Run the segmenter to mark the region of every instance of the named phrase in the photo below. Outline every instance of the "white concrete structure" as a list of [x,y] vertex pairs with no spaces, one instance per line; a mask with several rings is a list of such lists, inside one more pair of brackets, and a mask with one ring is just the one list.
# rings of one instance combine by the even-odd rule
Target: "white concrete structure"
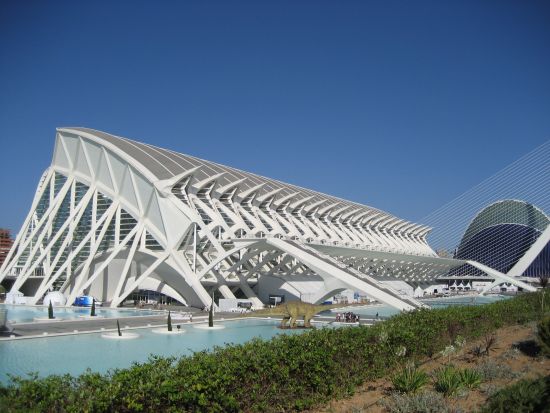
[[399,309],[407,310],[422,306],[420,302],[386,285],[383,281],[428,282],[465,262],[437,257],[425,240],[429,228],[397,218],[383,211],[185,155],[89,129],[60,128],[57,134],[52,164],[43,174],[28,216],[0,272],[0,281],[6,278],[14,280],[12,290],[22,290],[36,304],[51,290],[62,291],[70,304],[79,295],[88,294],[115,308],[137,288],[155,290],[188,304],[199,307],[210,305],[212,288],[226,298],[235,298],[235,294],[247,297],[256,306],[262,305],[258,295],[264,280],[278,278],[304,300],[317,303],[346,289],[354,290]]
[[66,304],[66,297],[59,291],[51,291],[44,296],[43,300],[43,304],[46,305],[52,304],[52,306],[65,306]]
[[6,292],[5,304],[27,304],[27,297],[24,296],[24,294],[16,290],[13,290],[7,293]]

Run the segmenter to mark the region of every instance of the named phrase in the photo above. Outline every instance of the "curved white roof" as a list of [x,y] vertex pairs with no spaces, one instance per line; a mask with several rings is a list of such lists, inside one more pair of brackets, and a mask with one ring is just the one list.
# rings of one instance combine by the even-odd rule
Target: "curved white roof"
[[375,208],[282,182],[202,159],[157,147],[92,129],[77,127],[65,127],[58,130],[65,132],[78,134],[83,132],[96,138],[99,144],[105,142],[116,147],[146,169],[158,180],[166,180],[172,178],[192,169],[197,168],[193,173],[193,184],[215,177],[219,188],[238,182],[241,192],[260,186],[258,190],[258,197],[276,191],[275,202],[291,197],[292,203],[307,199],[306,205],[318,204],[321,208],[333,205],[339,210],[345,213],[354,211],[354,215],[366,213],[376,217],[377,222],[383,221],[392,222],[392,226],[400,222],[420,232],[424,235],[428,232],[429,228],[402,220],[386,212]]

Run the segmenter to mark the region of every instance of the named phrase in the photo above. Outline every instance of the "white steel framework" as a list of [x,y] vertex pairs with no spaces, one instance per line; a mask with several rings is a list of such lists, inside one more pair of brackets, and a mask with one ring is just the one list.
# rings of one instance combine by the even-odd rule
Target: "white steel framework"
[[188,304],[201,307],[210,303],[210,291],[216,289],[224,298],[234,298],[238,290],[258,306],[262,304],[257,295],[258,286],[269,277],[278,277],[292,283],[293,277],[310,277],[318,288],[302,287],[301,295],[310,302],[320,302],[340,291],[351,288],[399,309],[408,310],[423,304],[383,284],[384,279],[411,282],[427,282],[464,262],[437,257],[425,240],[430,228],[397,218],[383,211],[164,149],[84,128],[60,128],[57,133],[52,163],[42,176],[30,211],[0,272],[0,282],[7,277],[15,280],[11,290],[21,290],[37,304],[49,290],[60,290],[72,303],[79,294],[90,294],[116,308],[136,288],[155,290]]

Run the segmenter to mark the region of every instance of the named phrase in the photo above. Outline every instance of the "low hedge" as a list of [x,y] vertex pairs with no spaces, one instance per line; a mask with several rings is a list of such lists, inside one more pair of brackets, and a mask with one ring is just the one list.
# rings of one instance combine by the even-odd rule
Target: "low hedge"
[[434,310],[420,310],[395,316],[372,327],[328,329],[316,329],[300,335],[280,335],[268,341],[256,339],[240,345],[229,345],[178,359],[152,356],[147,363],[137,363],[126,369],[115,369],[105,374],[87,372],[77,377],[68,375],[43,377],[14,378],[8,386],[0,386],[0,411],[80,412],[189,411],[231,412],[238,411],[263,411],[268,412],[299,411],[330,400],[351,394],[360,383],[386,375],[397,365],[410,360],[419,360],[433,355],[460,336],[471,339],[503,326],[541,319],[541,294],[532,293],[482,306],[456,307]]

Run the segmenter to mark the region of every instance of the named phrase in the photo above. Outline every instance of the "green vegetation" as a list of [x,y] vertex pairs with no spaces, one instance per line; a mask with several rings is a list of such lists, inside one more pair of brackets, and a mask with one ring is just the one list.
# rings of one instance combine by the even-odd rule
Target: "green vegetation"
[[473,389],[479,387],[483,379],[482,375],[476,370],[466,368],[461,370],[452,365],[447,365],[435,371],[433,386],[436,391],[445,395],[446,397],[455,396],[463,389]]
[[546,355],[550,357],[550,315],[541,320],[538,324],[537,329],[537,339],[538,343],[541,348],[542,352]]
[[95,317],[96,315],[96,310],[95,301],[95,297],[92,302],[91,311],[90,316]]
[[479,387],[482,381],[482,376],[478,371],[471,369],[465,368],[460,372],[460,376],[461,382],[463,386],[469,389],[473,389]]
[[522,380],[512,385],[500,390],[491,396],[482,411],[484,413],[505,413],[509,412],[520,413],[528,413],[533,412],[546,413],[550,412],[550,376],[532,380]]
[[406,366],[395,375],[392,378],[392,383],[396,391],[407,394],[410,393],[415,393],[425,385],[426,385],[429,379],[426,373],[416,368],[415,364],[409,364]]
[[[272,412],[304,410],[334,398],[339,398],[353,393],[356,387],[364,382],[385,376],[404,362],[416,362],[438,353],[460,336],[470,341],[506,325],[538,321],[541,317],[540,293],[530,293],[484,306],[456,307],[434,310],[422,309],[396,316],[375,326],[333,329],[315,329],[299,335],[279,335],[268,341],[256,339],[243,344],[215,348],[211,351],[202,351],[181,359],[153,357],[146,363],[137,363],[126,369],[117,369],[104,374],[87,372],[78,377],[64,376],[15,378],[9,386],[0,386],[0,411],[91,411],[95,412],[162,411],[209,411],[216,412],[257,411]],[[406,355],[396,350],[406,348]]]
[[48,311],[48,319],[53,319],[55,318],[53,312],[53,306],[51,301],[49,302]]
[[456,395],[463,386],[461,375],[461,372],[453,366],[448,365],[436,371],[434,379],[434,387],[436,391],[442,393],[446,396],[452,396]]
[[171,315],[170,311],[169,311],[167,319],[167,327],[168,331],[172,332],[171,331],[173,330],[172,327]]

